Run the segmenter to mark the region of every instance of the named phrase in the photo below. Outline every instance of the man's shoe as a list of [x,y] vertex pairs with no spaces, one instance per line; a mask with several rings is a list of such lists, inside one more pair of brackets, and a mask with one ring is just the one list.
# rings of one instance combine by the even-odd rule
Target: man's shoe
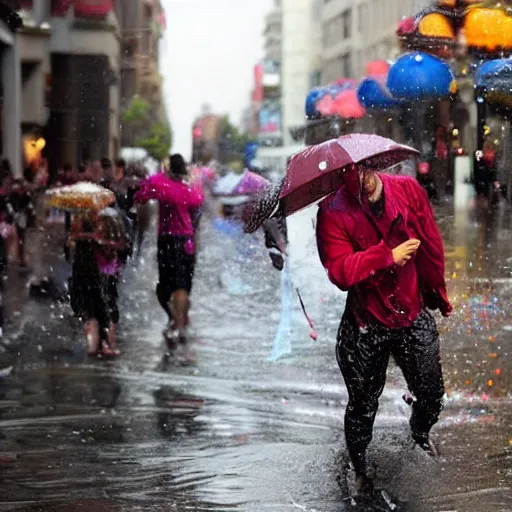
[[368,495],[372,495],[374,491],[374,487],[373,482],[368,476],[363,474],[356,477],[354,488],[354,496]]

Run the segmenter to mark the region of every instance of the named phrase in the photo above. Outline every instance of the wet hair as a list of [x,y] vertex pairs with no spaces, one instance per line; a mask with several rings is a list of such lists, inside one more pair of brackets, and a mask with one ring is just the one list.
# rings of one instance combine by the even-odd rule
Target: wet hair
[[104,170],[113,168],[112,167],[112,161],[108,158],[104,157],[106,158],[102,158],[100,164],[101,162],[101,168]]
[[176,176],[184,176],[188,174],[187,166],[186,162],[181,154],[174,154],[170,156],[170,172]]

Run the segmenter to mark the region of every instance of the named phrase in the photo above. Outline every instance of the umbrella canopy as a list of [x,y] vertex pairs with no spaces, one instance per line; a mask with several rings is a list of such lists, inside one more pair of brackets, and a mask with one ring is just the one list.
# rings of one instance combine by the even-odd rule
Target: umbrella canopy
[[210,167],[205,166],[201,167],[194,167],[191,172],[191,179],[194,183],[198,182],[205,186],[211,186],[215,181],[217,177],[216,171]]
[[53,188],[46,192],[49,203],[53,208],[70,211],[94,210],[99,211],[111,205],[115,202],[115,196],[113,192],[101,186],[87,182],[81,182],[74,185]]
[[232,191],[230,195],[235,196],[247,196],[254,195],[258,193],[263,190],[267,189],[270,183],[265,178],[258,174],[248,170],[244,172],[242,178]]
[[278,211],[287,216],[299,211],[340,188],[346,181],[345,172],[356,165],[384,170],[418,153],[412,148],[397,143],[390,139],[370,134],[349,134],[306,149],[293,157],[290,162],[286,176],[280,187],[273,188],[256,204],[252,208],[251,215],[246,218],[245,230],[251,232],[258,228],[265,220],[275,215]]
[[217,196],[226,196],[230,194],[243,178],[243,174],[238,174],[231,171],[221,178],[218,179],[213,188],[213,194]]
[[425,53],[419,52],[413,52],[401,56],[390,69],[387,80],[387,86],[392,96],[398,99],[406,101],[416,101],[430,99],[438,99],[447,97],[456,92],[457,86],[453,73],[447,63],[441,59]]

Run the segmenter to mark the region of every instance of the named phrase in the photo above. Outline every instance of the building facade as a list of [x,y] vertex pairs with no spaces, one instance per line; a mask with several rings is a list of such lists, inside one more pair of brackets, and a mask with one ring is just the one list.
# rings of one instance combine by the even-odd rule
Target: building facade
[[295,128],[303,126],[305,121],[304,106],[306,96],[311,88],[320,84],[320,77],[322,66],[322,47],[321,43],[322,15],[322,0],[282,0],[282,51],[281,72],[282,120],[283,142],[285,146],[293,143],[292,133]]
[[[140,98],[149,104],[151,111],[151,116],[156,119],[166,117],[162,97],[162,79],[159,69],[159,44],[165,25],[164,12],[159,0],[143,0],[145,1],[117,2],[116,7],[120,24],[122,37],[121,78],[121,109],[126,109],[135,98]],[[122,131],[122,145],[126,147],[132,147],[136,144],[137,135],[131,127],[125,126]]]
[[82,161],[97,160],[105,156],[113,157],[119,152],[120,60],[120,30],[112,0],[73,0],[54,0],[51,4],[50,18],[51,32],[50,44],[51,58],[51,69],[50,116],[47,127],[48,159],[52,168],[68,163],[76,164]]
[[36,146],[46,154],[51,172],[66,163],[74,165],[84,161],[118,156],[121,144],[121,112],[132,97],[140,95],[150,103],[153,111],[166,118],[162,109],[161,80],[158,68],[158,44],[165,20],[159,0],[24,0],[7,0],[8,6],[18,12],[24,24],[15,31],[0,20],[0,99],[0,156],[8,159],[15,174],[21,176],[24,166],[32,164]]
[[375,60],[389,60],[395,58],[399,53],[398,42],[395,31],[400,20],[404,17],[411,16],[432,3],[428,0],[324,0],[322,10],[322,83],[328,83],[340,78],[353,78],[357,79],[363,76],[368,63]]
[[47,81],[50,71],[49,49],[50,45],[50,31],[44,2],[40,0],[33,2],[24,0],[5,2],[7,7],[20,12],[22,24],[17,30],[13,30],[0,21],[1,96],[0,109],[1,124],[0,129],[0,155],[8,160],[15,176],[21,176],[25,163],[34,154],[30,150],[35,144],[35,140],[42,140],[42,131],[48,119],[48,110],[46,106]]
[[281,8],[282,4],[282,0],[275,0],[274,8],[269,12],[265,18],[264,40],[265,60],[273,60],[280,61],[282,48],[281,46],[282,40],[282,12]]

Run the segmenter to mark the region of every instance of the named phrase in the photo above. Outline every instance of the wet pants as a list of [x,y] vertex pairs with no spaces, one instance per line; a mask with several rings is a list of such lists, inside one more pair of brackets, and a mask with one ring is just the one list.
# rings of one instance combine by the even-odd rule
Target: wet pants
[[380,397],[384,389],[389,358],[391,354],[403,373],[410,391],[415,396],[410,424],[414,440],[419,443],[427,441],[431,428],[437,421],[443,406],[444,387],[441,364],[439,336],[434,318],[428,311],[423,310],[410,328],[391,329],[381,325],[371,325],[366,328],[360,328],[351,313],[345,312],[338,332],[337,351],[337,360],[348,390],[349,398],[345,416],[345,436],[350,457],[357,473],[364,473],[366,450],[372,438],[372,432]]
[[158,238],[157,249],[157,257],[159,273],[159,280],[156,288],[156,292],[159,303],[171,319],[172,315],[169,305],[172,295],[178,290],[185,290],[190,294],[192,288],[196,259],[195,254],[188,254],[186,250],[186,244],[190,237],[188,236],[181,236],[163,235]]

